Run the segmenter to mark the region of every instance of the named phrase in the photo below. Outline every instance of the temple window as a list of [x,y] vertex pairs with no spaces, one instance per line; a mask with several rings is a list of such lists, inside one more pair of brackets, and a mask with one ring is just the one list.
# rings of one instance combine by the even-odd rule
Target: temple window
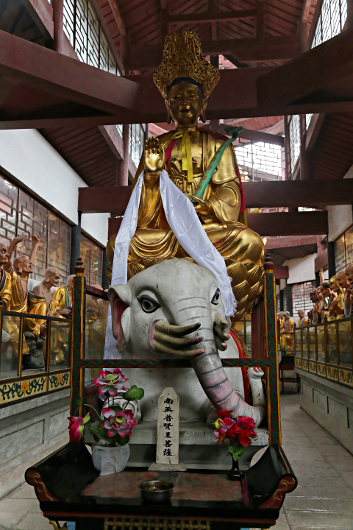
[[336,273],[340,271],[346,269],[347,265],[353,262],[353,227],[349,227],[335,242],[334,245],[335,263],[335,267]]
[[87,284],[92,285],[102,285],[103,260],[103,249],[87,237],[81,233],[80,252],[84,265]]
[[119,71],[112,47],[110,46],[108,38],[96,13],[93,3],[89,0],[64,0],[64,8],[63,27],[66,35],[74,49],[78,57],[81,61],[114,74],[121,75]]
[[[61,273],[64,282],[70,273],[70,238],[71,230],[70,226],[56,215],[26,193],[0,175],[0,239],[8,245],[16,235],[26,233],[29,239],[32,233],[41,237],[41,241],[33,267],[34,272],[31,276],[32,280],[42,281],[44,277],[44,271],[54,263]],[[30,240],[25,240],[16,247],[15,256],[30,252],[31,244]]]
[[332,38],[340,33],[344,28],[347,17],[347,0],[324,0],[322,6],[311,47],[313,48]]
[[135,165],[138,166],[143,151],[144,139],[144,131],[143,127],[139,124],[129,124],[129,153]]
[[289,123],[290,157],[291,173],[293,176],[298,161],[300,153],[300,126],[299,115],[293,115],[290,119]]
[[284,176],[284,149],[279,145],[261,142],[255,142],[251,141],[246,143],[240,142],[236,146],[235,151],[241,174],[243,178],[256,181],[263,180],[281,180]]

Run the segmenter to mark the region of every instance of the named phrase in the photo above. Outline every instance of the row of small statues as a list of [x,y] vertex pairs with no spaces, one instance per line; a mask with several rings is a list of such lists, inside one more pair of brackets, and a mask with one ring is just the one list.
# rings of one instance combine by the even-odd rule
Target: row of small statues
[[[69,276],[66,286],[58,287],[61,276],[59,270],[55,267],[50,267],[45,271],[44,280],[29,292],[28,286],[29,276],[33,273],[32,264],[35,260],[41,237],[32,235],[32,248],[29,255],[21,255],[12,261],[12,256],[17,245],[26,239],[26,234],[14,238],[8,247],[0,242],[0,263],[1,267],[0,286],[0,300],[9,312],[26,313],[39,316],[53,316],[61,318],[70,318],[72,302],[72,282],[74,275]],[[24,337],[22,351],[22,357],[23,369],[31,369],[41,367],[41,363],[35,363],[32,359],[28,343],[42,343],[46,334],[47,324],[46,319],[38,319],[24,318]],[[12,346],[12,351],[18,355],[19,341],[19,320],[15,316],[7,317],[2,336],[7,336]],[[51,288],[55,288],[53,294]]]
[[321,269],[320,274],[321,282],[320,286],[310,292],[310,298],[313,304],[313,308],[308,313],[307,325],[322,323],[326,321],[335,320],[351,316],[353,300],[353,264],[349,264],[346,269],[339,272],[327,281],[323,281],[323,273]]

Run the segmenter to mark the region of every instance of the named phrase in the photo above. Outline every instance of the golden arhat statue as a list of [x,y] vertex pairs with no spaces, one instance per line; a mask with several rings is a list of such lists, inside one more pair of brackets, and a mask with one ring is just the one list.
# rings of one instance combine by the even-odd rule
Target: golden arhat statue
[[[154,81],[165,99],[168,115],[168,122],[175,121],[175,130],[147,140],[135,179],[145,170],[136,232],[131,241],[128,262],[128,278],[148,267],[164,260],[178,258],[191,259],[180,245],[167,222],[163,210],[159,185],[159,175],[164,168],[173,182],[194,204],[197,214],[210,240],[224,258],[228,273],[232,280],[232,288],[238,304],[235,320],[242,318],[252,307],[255,300],[262,290],[263,260],[263,243],[259,235],[248,228],[246,224],[245,203],[240,176],[232,143],[226,147],[201,197],[195,196],[201,180],[218,151],[225,143],[226,137],[205,129],[198,129],[198,120],[205,122],[207,99],[219,80],[219,71],[207,62],[202,55],[200,43],[196,34],[190,31],[178,31],[166,36],[163,61],[154,75]],[[111,265],[113,260],[115,236],[107,244],[107,255]]]

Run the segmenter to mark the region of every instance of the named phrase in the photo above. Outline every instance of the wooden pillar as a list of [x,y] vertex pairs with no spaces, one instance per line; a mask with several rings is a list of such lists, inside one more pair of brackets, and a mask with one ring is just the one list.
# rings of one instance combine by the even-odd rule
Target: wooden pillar
[[108,289],[110,285],[109,282],[108,276],[107,275],[106,270],[109,266],[109,263],[106,252],[106,249],[103,249],[103,263],[102,280],[102,284],[103,290]]
[[285,162],[285,176],[286,180],[290,180],[291,178],[291,174],[290,153],[290,136],[289,129],[288,116],[284,116],[283,118],[284,122],[284,140]]
[[55,51],[60,52],[58,53],[63,53],[63,40],[64,36],[63,25],[63,0],[52,0],[53,10],[54,34],[54,43]]
[[353,0],[347,0],[347,17],[344,29],[348,29],[353,27]]
[[330,277],[334,276],[336,271],[335,264],[335,257],[334,242],[328,242],[327,248],[328,252],[328,267],[329,277]]
[[284,289],[280,289],[280,311],[283,311],[284,309]]
[[129,155],[129,128],[130,128],[129,124],[123,124],[123,133],[122,137],[123,143],[123,159],[120,163],[119,171],[117,177],[117,185],[122,186],[128,186],[128,177]]
[[287,309],[287,311],[289,311],[292,316],[293,314],[293,310],[292,291],[292,286],[289,284],[287,284],[286,287]]
[[265,38],[266,30],[266,20],[265,22],[266,14],[266,9],[265,0],[257,0],[256,11],[257,9],[256,26],[256,38],[259,42],[263,42]]
[[299,117],[300,123],[300,180],[307,180],[311,178],[311,174],[310,169],[308,154],[306,150],[306,115],[302,113]]
[[75,269],[77,261],[80,256],[81,229],[81,212],[78,212],[78,224],[71,227],[71,246],[70,269],[70,274],[75,274]]

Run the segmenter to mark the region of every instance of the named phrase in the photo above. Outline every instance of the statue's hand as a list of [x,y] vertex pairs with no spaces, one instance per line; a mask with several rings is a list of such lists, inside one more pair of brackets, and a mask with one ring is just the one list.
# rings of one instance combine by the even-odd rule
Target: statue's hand
[[164,148],[160,144],[159,139],[155,137],[152,137],[145,141],[144,158],[144,168],[147,173],[155,173],[159,174],[163,169],[165,165],[165,155]]
[[198,214],[203,215],[208,215],[212,210],[212,205],[209,201],[205,201],[199,198],[192,196],[192,200],[197,202],[196,206],[195,204],[195,209]]
[[35,244],[39,244],[40,242],[40,236],[31,235],[33,236],[31,238],[33,243]]
[[216,313],[214,321],[213,329],[214,333],[216,346],[219,351],[225,351],[227,348],[226,340],[227,342],[231,336],[228,333],[229,324],[227,320],[223,319],[219,313]]
[[14,238],[14,243],[15,241],[17,245],[19,243],[21,242],[26,239],[27,239],[28,236],[26,234],[23,234],[19,235]]
[[184,326],[171,325],[162,320],[153,322],[150,338],[150,345],[156,352],[188,357],[198,355],[204,353],[204,349],[190,349],[199,343],[203,340],[202,336],[185,338],[185,336],[197,330],[201,325],[200,323]]

